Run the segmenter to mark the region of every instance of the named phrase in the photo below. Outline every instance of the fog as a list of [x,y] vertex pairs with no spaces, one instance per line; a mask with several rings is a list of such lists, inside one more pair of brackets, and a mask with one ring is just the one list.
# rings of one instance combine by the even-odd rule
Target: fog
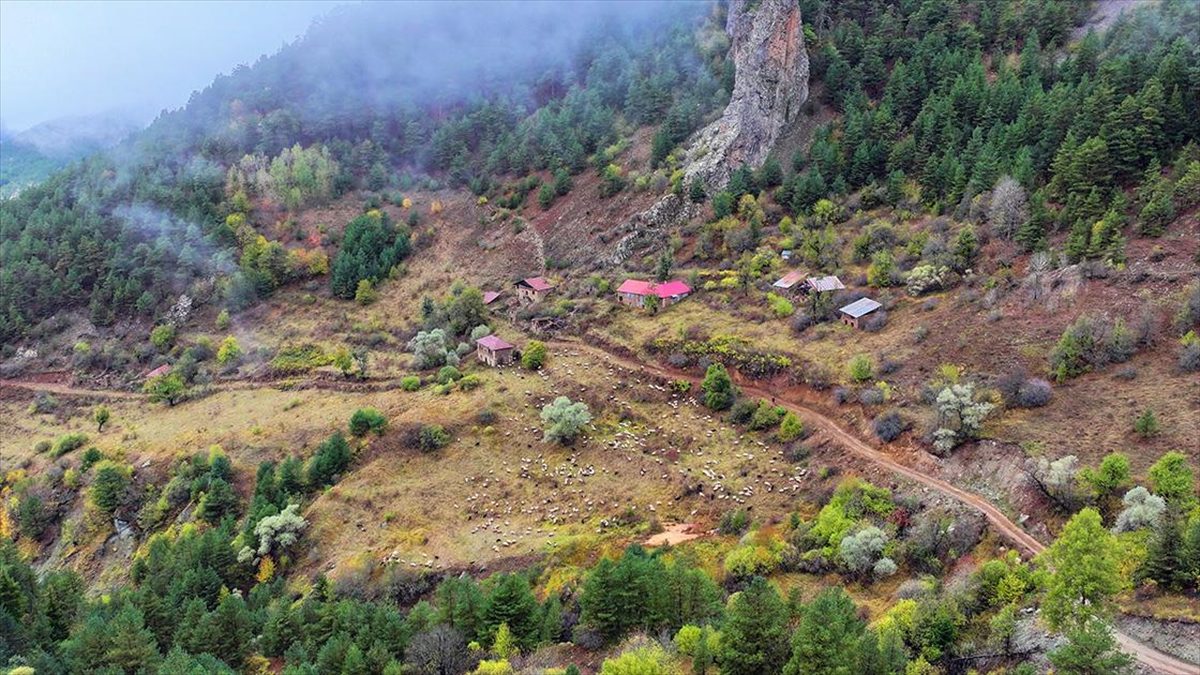
[[[706,2],[401,2],[364,5],[326,0],[294,0],[219,2],[38,2],[6,0],[0,3],[0,127],[14,132],[57,118],[117,113],[146,124],[161,111],[186,105],[192,92],[204,89],[216,76],[280,51],[280,47],[301,37],[315,20],[322,27],[301,44],[307,63],[298,63],[300,81],[327,94],[353,82],[359,86],[355,98],[386,105],[425,94],[446,95],[465,85],[483,91],[499,89],[521,71],[553,63],[570,68],[566,61],[599,32],[656,29],[712,6]],[[335,73],[342,82],[322,81]],[[399,81],[407,92],[395,91]]]
[[43,122],[66,117],[117,115],[146,123],[162,109],[183,106],[192,91],[205,87],[219,73],[228,72],[240,63],[249,63],[302,35],[313,20],[338,4],[331,0],[286,0],[221,2],[61,2],[6,0],[0,3],[0,127],[18,132]]

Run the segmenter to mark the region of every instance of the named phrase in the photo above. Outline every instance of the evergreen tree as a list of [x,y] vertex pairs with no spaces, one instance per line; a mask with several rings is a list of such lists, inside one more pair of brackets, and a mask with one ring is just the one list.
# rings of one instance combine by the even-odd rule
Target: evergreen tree
[[502,623],[507,623],[519,646],[523,649],[530,649],[537,644],[540,628],[538,621],[538,604],[525,578],[514,574],[501,574],[495,581],[495,585],[488,598],[484,616],[485,631],[493,635]]
[[803,610],[802,619],[792,639],[792,655],[783,671],[784,675],[854,675],[860,672],[860,644],[865,631],[865,624],[857,615],[857,609],[854,603],[841,587],[832,587],[824,590]]
[[151,670],[160,657],[155,647],[155,636],[144,626],[142,614],[131,605],[126,605],[106,624],[109,635],[109,644],[104,657],[104,663],[120,669],[124,672],[137,672],[145,670]]
[[1141,578],[1153,580],[1162,587],[1176,592],[1180,591],[1192,581],[1186,555],[1181,524],[1177,509],[1168,509],[1158,520],[1157,526],[1147,548],[1147,556],[1137,575]]
[[704,394],[704,404],[712,410],[724,410],[730,408],[737,396],[735,387],[724,366],[718,362],[708,366],[705,377],[701,384],[701,388]]
[[755,577],[745,590],[731,597],[721,640],[721,671],[730,675],[759,675],[763,673],[781,672],[788,660],[789,649],[786,606],[773,586],[761,577]]
[[1106,675],[1117,675],[1130,672],[1132,658],[1120,651],[1109,627],[1098,618],[1089,618],[1083,624],[1068,632],[1068,643],[1062,647],[1049,653],[1048,657],[1055,668],[1055,672],[1064,675],[1094,675],[1102,673]]

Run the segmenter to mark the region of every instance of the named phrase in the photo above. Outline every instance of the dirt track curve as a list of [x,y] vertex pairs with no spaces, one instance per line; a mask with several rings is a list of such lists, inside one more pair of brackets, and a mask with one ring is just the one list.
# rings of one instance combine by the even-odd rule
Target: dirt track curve
[[146,398],[143,394],[132,392],[108,389],[88,389],[65,384],[22,380],[0,379],[0,388],[10,387],[70,396],[83,396],[96,398],[119,399],[133,399]]
[[[806,424],[826,432],[855,454],[904,477],[938,491],[981,512],[998,532],[1028,554],[1035,555],[1045,550],[1046,546],[1012,521],[985,498],[900,463],[869,445],[825,415],[810,408],[779,398],[778,393],[765,390],[755,386],[742,384],[739,389],[756,396],[777,401],[777,404],[799,415]],[[1149,646],[1124,633],[1114,629],[1114,637],[1123,650],[1135,657],[1140,663],[1166,675],[1200,675],[1200,667]],[[588,351],[614,361],[628,368],[674,379],[686,379],[698,384],[702,378],[615,354],[602,348],[573,341],[560,341],[547,343],[552,346]]]
[[[1036,555],[1046,549],[1045,545],[1017,525],[985,498],[900,463],[869,445],[827,416],[808,407],[779,398],[777,392],[771,392],[752,385],[741,384],[741,390],[759,397],[777,400],[779,405],[797,414],[811,427],[821,429],[857,455],[917,483],[924,485],[980,511],[998,532],[1029,555]],[[1135,657],[1142,664],[1164,675],[1200,675],[1200,667],[1153,648],[1120,631],[1114,630],[1114,637],[1123,650]],[[628,368],[672,379],[685,379],[698,384],[702,378],[688,373],[679,372],[616,354],[602,348],[575,341],[558,340],[547,342],[548,346],[587,351]],[[0,380],[0,388],[7,386],[60,394],[123,399],[144,398],[140,393],[78,388],[67,385],[30,381]],[[266,381],[255,385],[269,386]]]

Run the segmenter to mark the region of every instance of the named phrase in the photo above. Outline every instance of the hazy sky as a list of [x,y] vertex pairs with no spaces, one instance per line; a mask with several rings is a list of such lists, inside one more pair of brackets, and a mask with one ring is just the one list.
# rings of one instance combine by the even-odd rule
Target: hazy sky
[[147,122],[163,109],[182,106],[193,91],[205,87],[217,73],[227,73],[239,63],[250,63],[304,33],[311,21],[340,2],[336,0],[225,0],[158,2],[129,1],[91,2],[0,0],[0,125],[17,132],[44,121],[60,117],[128,110]]

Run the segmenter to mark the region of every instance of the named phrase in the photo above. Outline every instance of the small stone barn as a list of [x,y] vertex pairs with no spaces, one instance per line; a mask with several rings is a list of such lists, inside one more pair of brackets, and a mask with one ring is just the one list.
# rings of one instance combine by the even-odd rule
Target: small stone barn
[[515,349],[513,345],[494,335],[488,335],[477,340],[477,359],[493,367],[504,365],[514,362]]
[[857,329],[861,327],[861,320],[876,311],[882,306],[879,302],[869,298],[862,298],[839,309],[839,315],[842,322]]
[[518,297],[524,303],[534,302],[542,299],[551,291],[553,287],[544,277],[539,276],[530,278],[523,279],[515,283],[515,286]]
[[658,297],[660,307],[666,307],[677,302],[690,295],[692,289],[683,280],[673,280],[658,284],[649,281],[629,279],[621,284],[617,291],[618,297],[623,304],[644,308],[647,298],[652,297]]
[[485,306],[489,306],[493,304],[496,300],[500,298],[502,292],[496,291],[484,291],[482,295],[483,297],[483,302]]

